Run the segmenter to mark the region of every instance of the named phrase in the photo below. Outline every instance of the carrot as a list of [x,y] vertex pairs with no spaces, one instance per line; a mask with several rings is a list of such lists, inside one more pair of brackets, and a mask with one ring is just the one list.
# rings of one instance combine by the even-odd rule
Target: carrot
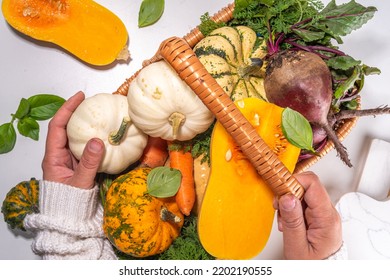
[[148,142],[145,148],[142,156],[140,160],[140,166],[144,167],[148,167],[152,168],[164,165],[168,157],[168,154],[167,141],[161,138],[157,137],[153,137],[149,136],[148,141]]
[[191,152],[186,149],[172,149],[169,144],[168,152],[169,150],[170,163],[170,167],[177,169],[181,172],[182,178],[180,186],[175,196],[176,202],[180,210],[184,215],[189,216],[194,205],[196,197],[193,170],[194,172],[194,165],[193,158]]

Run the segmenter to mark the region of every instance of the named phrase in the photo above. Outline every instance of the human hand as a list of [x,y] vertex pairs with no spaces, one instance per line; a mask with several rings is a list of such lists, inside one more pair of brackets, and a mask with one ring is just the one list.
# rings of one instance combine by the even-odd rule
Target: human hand
[[66,128],[67,124],[73,113],[85,98],[84,93],[78,92],[63,104],[49,123],[46,144],[45,156],[42,163],[43,175],[44,180],[52,181],[65,184],[84,189],[88,189],[94,187],[94,179],[104,154],[104,144],[101,139],[93,138],[88,142],[81,157],[80,162],[75,158],[71,152],[67,144],[68,142]]
[[300,174],[294,175],[306,190],[304,196],[302,203],[293,194],[287,194],[280,197],[278,201],[275,200],[274,206],[278,211],[278,229],[283,232],[284,254],[286,259],[324,259],[335,253],[342,245],[342,235],[341,220],[337,211],[334,207],[324,187],[317,176],[311,172],[305,172]]

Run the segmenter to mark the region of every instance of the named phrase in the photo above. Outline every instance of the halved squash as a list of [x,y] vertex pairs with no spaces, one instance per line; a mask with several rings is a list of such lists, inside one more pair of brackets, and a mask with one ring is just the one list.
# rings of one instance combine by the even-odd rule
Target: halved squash
[[63,48],[80,59],[90,64],[100,66],[110,64],[118,58],[128,59],[127,43],[128,37],[126,28],[121,20],[109,10],[95,2],[90,0],[3,0],[2,5],[2,10],[4,17],[9,24],[18,31],[35,39],[53,43]]
[[[234,141],[221,124],[217,122],[212,133],[211,144],[211,172],[200,210],[198,225],[199,237],[202,244],[206,251],[218,259],[249,259],[259,254],[266,244],[272,228],[275,210],[272,205],[274,195],[272,191],[266,184],[249,161],[244,155]],[[281,124],[282,108],[257,98],[245,98],[235,103],[246,118],[256,129],[259,134],[292,173],[301,150],[289,143],[282,133]]]

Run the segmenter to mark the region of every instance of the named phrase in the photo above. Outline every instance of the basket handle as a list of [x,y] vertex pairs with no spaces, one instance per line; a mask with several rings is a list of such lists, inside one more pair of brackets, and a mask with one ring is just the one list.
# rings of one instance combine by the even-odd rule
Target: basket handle
[[173,67],[181,79],[187,83],[189,87],[193,90],[236,142],[240,146],[243,153],[250,161],[257,171],[271,188],[276,196],[281,196],[287,193],[291,193],[302,200],[304,193],[304,188],[300,184],[258,134],[254,128],[247,120],[229,97],[204,67],[191,48],[183,38],[171,37],[162,42],[155,56],[144,65],[145,66],[155,61],[163,59]]

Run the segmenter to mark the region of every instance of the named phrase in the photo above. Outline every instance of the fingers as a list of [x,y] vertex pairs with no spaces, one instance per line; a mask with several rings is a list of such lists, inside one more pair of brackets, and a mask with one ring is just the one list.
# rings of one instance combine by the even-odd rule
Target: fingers
[[93,138],[87,144],[84,150],[80,160],[76,168],[73,176],[71,180],[70,184],[76,187],[87,189],[91,188],[94,184],[94,180],[99,167],[102,161],[104,153],[104,144],[101,139]]
[[274,202],[274,206],[278,211],[278,227],[283,233],[285,258],[290,259],[323,258],[327,256],[334,248],[340,244],[339,235],[341,236],[338,229],[337,220],[334,218],[336,213],[325,188],[321,183],[317,175],[311,172],[304,172],[295,176],[305,189],[304,197],[302,202],[293,195],[289,194],[284,195]]
[[308,244],[306,233],[306,227],[305,222],[304,215],[301,203],[293,194],[287,194],[280,197],[278,205],[279,215],[278,220],[279,228],[283,233],[284,249],[286,258],[291,259],[295,259],[294,254],[297,252],[301,252],[307,250]]
[[66,130],[66,126],[73,113],[80,104],[85,98],[84,92],[78,92],[70,98],[63,104],[49,123],[48,132],[46,143],[46,152],[55,152],[56,149],[65,147],[67,140]]
[[303,172],[303,173],[295,175],[296,179],[301,183],[305,190],[304,200],[308,208],[328,208],[332,204],[330,199],[325,188],[320,181],[317,175],[312,172]]

